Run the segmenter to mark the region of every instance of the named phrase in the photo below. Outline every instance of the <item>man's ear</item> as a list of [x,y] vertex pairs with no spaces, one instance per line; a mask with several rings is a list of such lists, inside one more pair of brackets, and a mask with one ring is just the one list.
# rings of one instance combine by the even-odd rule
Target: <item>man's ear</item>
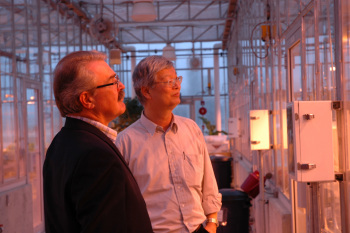
[[148,99],[152,99],[151,98],[149,87],[141,87],[141,92],[144,97],[148,100]]
[[95,107],[94,99],[90,93],[86,91],[85,91],[80,94],[79,99],[84,108],[91,109]]

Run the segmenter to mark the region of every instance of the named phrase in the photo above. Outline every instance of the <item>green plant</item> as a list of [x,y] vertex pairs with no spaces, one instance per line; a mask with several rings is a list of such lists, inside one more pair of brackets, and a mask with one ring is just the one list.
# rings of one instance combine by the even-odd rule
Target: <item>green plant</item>
[[124,102],[126,106],[126,111],[121,115],[112,121],[111,128],[115,129],[116,131],[120,132],[129,126],[133,123],[140,118],[143,110],[143,107],[136,97],[132,99],[127,97],[124,101]]
[[208,135],[219,135],[217,134],[222,133],[226,135],[227,135],[227,132],[225,131],[217,131],[216,129],[216,125],[211,124],[211,123],[207,118],[203,117],[199,117],[203,122],[208,130]]

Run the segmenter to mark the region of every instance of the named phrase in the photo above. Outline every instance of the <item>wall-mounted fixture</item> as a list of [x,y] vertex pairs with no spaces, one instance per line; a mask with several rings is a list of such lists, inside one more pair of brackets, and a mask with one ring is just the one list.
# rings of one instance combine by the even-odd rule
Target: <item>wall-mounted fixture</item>
[[292,178],[299,182],[309,182],[332,181],[335,179],[334,170],[333,147],[333,137],[334,131],[332,117],[332,101],[296,101],[289,104],[287,108],[287,125],[288,147],[288,153],[289,173]]
[[175,61],[176,59],[175,48],[173,47],[168,43],[163,49],[163,57],[167,58],[168,60]]
[[251,150],[265,150],[270,149],[270,145],[269,126],[269,111],[267,110],[250,110],[250,134],[251,146]]
[[153,21],[155,20],[157,15],[156,14],[155,8],[153,4],[153,0],[134,0],[133,2],[132,15],[131,17],[133,21],[138,22],[148,22]]
[[109,61],[110,65],[116,65],[121,64],[121,50],[119,49],[111,49],[109,53]]
[[267,24],[263,25],[261,25],[261,40],[265,42],[266,42],[276,37],[277,32],[276,25],[273,25],[272,28],[272,32],[271,30],[271,26]]

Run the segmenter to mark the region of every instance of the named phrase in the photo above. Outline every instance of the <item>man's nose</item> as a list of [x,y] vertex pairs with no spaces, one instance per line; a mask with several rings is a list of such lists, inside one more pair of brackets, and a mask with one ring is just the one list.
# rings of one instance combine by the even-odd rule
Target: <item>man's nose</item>
[[173,88],[178,89],[176,88],[181,88],[181,82],[178,80],[177,79],[173,85]]
[[120,81],[119,80],[118,89],[119,90],[124,90],[125,89],[125,85]]

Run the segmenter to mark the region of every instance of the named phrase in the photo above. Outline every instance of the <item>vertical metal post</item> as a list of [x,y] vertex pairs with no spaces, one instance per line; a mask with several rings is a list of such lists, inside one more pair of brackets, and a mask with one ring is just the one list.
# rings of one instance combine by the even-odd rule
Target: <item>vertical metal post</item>
[[[335,36],[335,65],[336,69],[335,73],[336,77],[336,99],[343,101],[347,100],[345,96],[345,85],[342,83],[345,81],[343,77],[343,43],[342,45],[343,34],[342,30],[343,26],[343,22],[342,18],[343,14],[342,8],[343,10],[342,2],[346,2],[341,0],[334,0],[334,14]],[[348,187],[347,182],[346,175],[344,181],[339,181],[340,200],[341,216],[341,222],[342,232],[350,232],[349,214]],[[345,123],[344,113],[342,114],[337,114],[337,126],[338,130],[340,130],[339,134],[342,140],[339,140],[340,145],[339,146],[340,162],[340,167],[341,171],[346,171],[347,167],[347,158],[349,155],[345,150],[344,142],[346,138],[343,126],[349,122]]]
[[303,15],[301,18],[301,72],[302,78],[301,76],[302,86],[302,100],[307,101],[307,83],[306,66],[305,68],[306,62],[306,56],[305,37],[305,24],[304,26],[305,21]]
[[315,51],[315,71],[316,91],[316,100],[320,100],[322,99],[321,92],[321,83],[322,77],[321,79],[321,74],[320,69],[321,71],[320,58],[319,39],[319,26],[318,22],[319,18],[319,4],[317,0],[315,1],[314,2],[314,18],[315,26],[314,24],[315,35]]
[[[50,87],[53,85],[53,77],[52,72],[53,74],[52,61],[52,46],[51,42],[52,42],[51,36],[51,32],[52,28],[51,27],[51,22],[52,24],[51,18],[49,15],[49,13],[47,13],[48,19],[48,62],[49,67],[50,83],[49,81]],[[52,123],[50,126],[50,133],[51,136],[52,138],[55,132],[54,125],[54,113],[53,115],[54,109],[54,100],[53,96],[54,96],[53,92],[53,88],[49,88],[50,92],[49,90],[50,95],[48,99],[50,102],[49,101],[50,109],[50,120]],[[49,3],[46,3],[45,7],[48,8],[50,7]],[[57,10],[55,13],[58,14]]]
[[[14,112],[11,113],[13,113],[15,117],[19,116],[19,112],[18,107],[19,109],[18,92],[17,82],[18,76],[17,64],[16,47],[17,49],[16,42],[16,22],[14,10],[15,6],[15,4],[13,0],[11,3],[11,24],[12,38],[13,40],[11,44],[12,54],[12,73],[11,71],[13,77],[12,82],[13,86],[14,106]],[[16,147],[15,152],[15,160],[17,164],[18,162],[19,164],[19,150],[20,152],[19,143],[19,122],[20,121],[16,120],[14,121],[15,139],[17,142],[15,146]],[[18,164],[17,165],[17,169],[16,174],[19,179],[19,175]],[[27,58],[27,63],[29,62],[29,58]],[[28,175],[27,178],[28,180]]]
[[262,150],[258,150],[259,158],[259,192],[261,208],[261,219],[263,227],[261,233],[266,233],[266,229],[265,214],[265,198],[264,179],[264,160]]
[[317,182],[313,182],[308,185],[308,199],[309,197],[307,212],[308,210],[308,226],[307,228],[309,233],[318,233],[322,231],[320,231],[320,227],[319,216],[320,210],[319,205],[320,207],[319,196],[319,183]]
[[343,96],[344,94],[343,88],[345,88],[345,85],[343,85],[342,70],[343,59],[342,54],[343,53],[342,46],[342,15],[341,0],[335,0],[334,3],[334,13],[335,41],[335,59],[336,73],[335,71],[336,79],[336,100],[344,100]]
[[341,222],[341,226],[342,232],[349,232],[350,229],[348,221],[347,222],[348,216],[348,198],[347,200],[348,195],[347,186],[346,182],[340,181],[339,183],[340,201]]

